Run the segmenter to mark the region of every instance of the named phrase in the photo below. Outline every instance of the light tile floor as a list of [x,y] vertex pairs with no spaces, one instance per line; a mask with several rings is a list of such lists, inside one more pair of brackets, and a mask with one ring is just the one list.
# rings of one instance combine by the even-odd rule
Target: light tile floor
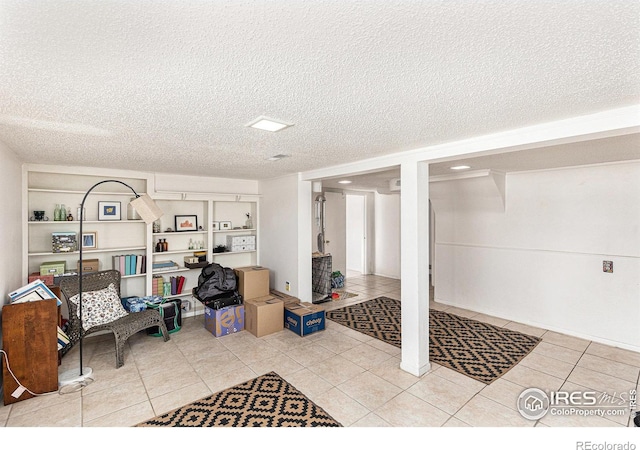
[[[546,416],[536,422],[524,419],[516,409],[516,399],[525,388],[577,391],[591,390],[611,394],[637,391],[640,371],[640,354],[432,302],[431,307],[542,337],[542,342],[515,367],[494,383],[486,385],[436,363],[423,377],[416,377],[399,369],[400,349],[329,321],[325,330],[302,338],[287,329],[259,339],[245,331],[217,339],[204,329],[202,315],[184,319],[182,330],[172,334],[169,342],[140,333],[130,339],[126,349],[125,366],[116,370],[113,339],[109,335],[86,338],[84,348],[84,361],[94,370],[95,382],[75,393],[46,395],[0,407],[0,424],[9,427],[127,427],[272,370],[278,373],[347,427],[633,427],[628,407],[624,416]],[[348,277],[345,288],[358,296],[323,304],[326,310],[384,295],[400,299],[400,281],[372,275]],[[63,358],[60,372],[78,366],[78,352],[76,347]]]

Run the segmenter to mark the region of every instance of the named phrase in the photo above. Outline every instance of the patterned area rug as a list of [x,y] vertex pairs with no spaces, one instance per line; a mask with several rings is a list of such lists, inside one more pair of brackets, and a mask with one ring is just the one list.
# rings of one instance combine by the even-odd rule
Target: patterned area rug
[[[489,384],[507,372],[531,351],[540,342],[539,338],[437,310],[430,309],[429,318],[429,352],[431,361],[450,368],[482,382]],[[328,311],[326,317],[331,320],[400,348],[401,344],[401,309],[399,301],[384,296],[358,304]]]
[[338,289],[336,290],[335,290],[332,292],[338,293],[340,297],[338,299],[334,299],[334,301],[348,299],[348,298],[352,298],[358,296],[358,294],[353,293]]
[[169,412],[137,425],[137,427],[341,427],[342,425],[295,388],[274,372],[271,372]]

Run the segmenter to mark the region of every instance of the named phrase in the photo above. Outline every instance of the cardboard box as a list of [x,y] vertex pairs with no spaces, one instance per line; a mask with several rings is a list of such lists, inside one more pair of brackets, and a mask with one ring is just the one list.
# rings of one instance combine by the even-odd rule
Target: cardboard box
[[324,330],[326,322],[325,311],[319,307],[310,303],[302,302],[304,303],[289,303],[284,306],[284,327],[289,329],[302,337],[318,331]]
[[272,296],[267,296],[245,300],[245,328],[256,337],[260,337],[274,333],[283,330],[284,326],[284,305],[283,301]]
[[39,279],[45,283],[45,285],[49,286],[53,286],[54,284],[54,275],[42,275],[37,272],[34,272],[29,275],[28,279],[28,283],[30,283],[38,279]]
[[269,269],[261,266],[247,266],[234,269],[235,273],[238,278],[238,291],[244,300],[255,298],[264,297],[269,295]]
[[295,304],[300,303],[300,299],[296,297],[290,295],[276,290],[271,289],[270,291],[270,295],[277,298],[281,299],[285,305],[292,303]]
[[[97,259],[83,259],[83,265],[82,267],[83,273],[94,272],[98,272],[99,270],[99,260]],[[77,264],[77,271],[81,270],[80,269],[80,262],[78,259]]]
[[40,275],[63,275],[65,272],[65,261],[53,261],[49,262],[45,262],[40,265]]
[[244,305],[236,305],[216,310],[206,307],[205,308],[205,328],[215,336],[218,337],[241,331],[244,329]]

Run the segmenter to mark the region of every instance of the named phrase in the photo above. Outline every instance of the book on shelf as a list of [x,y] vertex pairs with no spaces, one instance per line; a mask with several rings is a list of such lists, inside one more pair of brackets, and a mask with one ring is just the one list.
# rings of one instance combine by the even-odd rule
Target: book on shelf
[[163,276],[159,275],[155,275],[153,276],[152,289],[152,294],[155,295],[162,295],[163,291],[164,280]]
[[125,255],[113,255],[113,268],[120,271],[122,276],[142,274],[146,273],[146,255],[127,254]]
[[58,326],[57,329],[57,336],[58,350],[60,350],[70,343],[70,340],[67,334]]
[[9,293],[10,303],[19,303],[51,299],[56,299],[57,306],[61,306],[61,301],[46,285],[42,280],[37,279]]
[[174,266],[168,266],[164,267],[156,268],[153,269],[154,273],[161,272],[165,272],[174,271],[180,268],[176,263]]
[[170,276],[171,290],[171,295],[178,295],[182,294],[182,290],[184,285],[185,280],[185,276],[172,276],[171,278]]
[[174,261],[170,260],[165,260],[163,261],[154,261],[152,265],[154,269],[155,268],[164,267],[177,265]]
[[169,260],[167,261],[154,261],[152,265],[152,269],[154,272],[171,271],[175,270],[179,268],[178,264],[173,261]]

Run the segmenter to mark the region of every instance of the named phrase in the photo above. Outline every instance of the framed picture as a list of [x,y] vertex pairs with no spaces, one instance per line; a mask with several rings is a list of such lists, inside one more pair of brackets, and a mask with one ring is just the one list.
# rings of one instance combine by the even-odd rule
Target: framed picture
[[83,249],[97,249],[97,232],[84,232],[83,231],[81,244]]
[[99,211],[98,216],[99,220],[121,220],[121,202],[115,202],[99,201],[98,203]]
[[230,221],[221,221],[220,224],[220,230],[230,230],[232,229],[232,225]]
[[220,222],[218,222],[214,221],[213,223],[212,221],[212,230],[215,231],[219,231],[220,229]]
[[198,231],[197,219],[197,215],[175,215],[175,231],[179,232],[192,231]]

